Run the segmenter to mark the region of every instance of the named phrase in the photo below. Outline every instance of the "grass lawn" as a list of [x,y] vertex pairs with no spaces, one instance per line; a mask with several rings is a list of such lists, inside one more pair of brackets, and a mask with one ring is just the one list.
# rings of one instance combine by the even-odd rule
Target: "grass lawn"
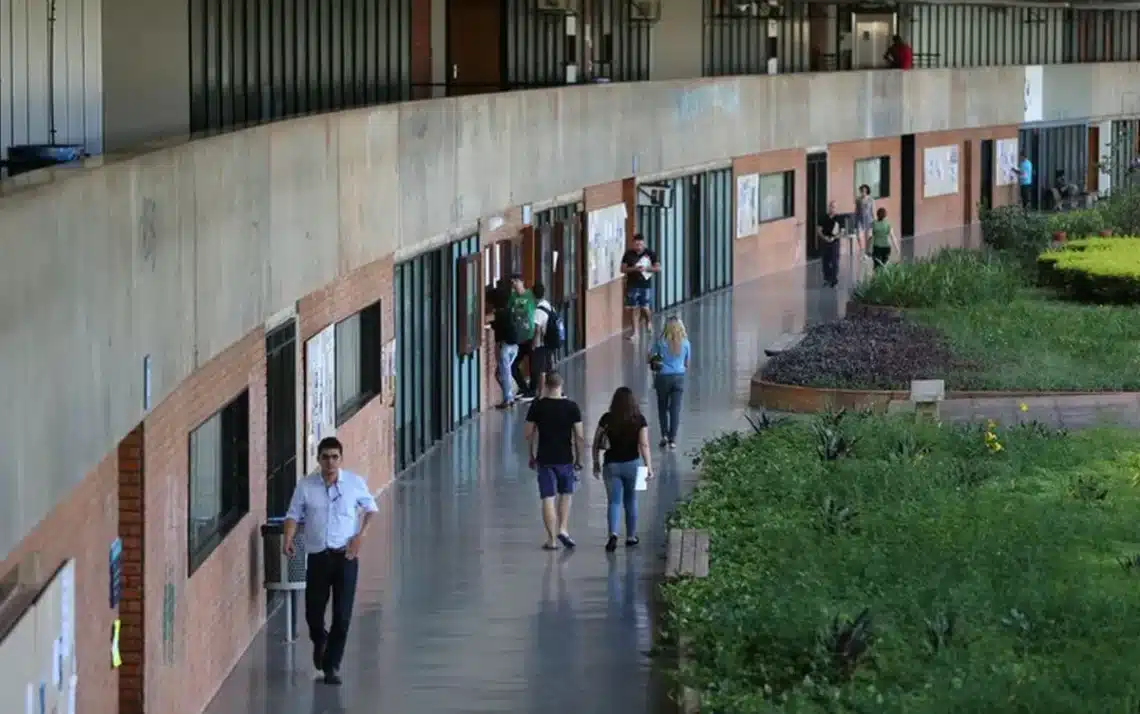
[[1129,306],[1091,306],[1054,300],[1039,291],[1026,289],[1008,303],[980,303],[958,307],[917,308],[908,314],[916,321],[936,329],[946,337],[952,353],[965,363],[954,367],[946,377],[948,388],[970,389],[1083,390],[1140,390],[1140,309]]
[[948,389],[1063,391],[1140,390],[1140,307],[1132,305],[1102,306],[1059,299],[1047,290],[1030,286],[1034,278],[1022,265],[1001,256],[971,251],[949,250],[920,262],[890,266],[857,285],[853,298],[861,303],[905,309],[905,319],[848,319],[810,328],[800,345],[769,360],[762,369],[762,376],[770,381],[808,386],[907,390],[912,379],[944,379]]
[[[702,710],[726,714],[792,713],[963,714],[967,712],[1045,714],[1135,713],[1140,707],[1140,526],[1140,446],[1133,431],[1100,429],[1067,434],[1037,426],[985,428],[920,425],[901,417],[851,416],[783,422],[754,436],[730,435],[708,443],[702,453],[703,487],[673,515],[673,527],[708,529],[711,535],[710,576],[665,585],[670,635],[685,634],[692,643],[691,665],[680,676],[703,693]],[[839,436],[856,441],[849,455],[828,460],[819,456],[820,434],[834,445]]]

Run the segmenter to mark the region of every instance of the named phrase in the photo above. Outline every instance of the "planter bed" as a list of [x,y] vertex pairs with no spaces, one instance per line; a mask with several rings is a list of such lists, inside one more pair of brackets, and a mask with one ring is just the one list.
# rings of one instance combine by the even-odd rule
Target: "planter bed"
[[1140,493],[1132,481],[1140,461],[1133,432],[1114,428],[1061,433],[1035,422],[1017,427],[936,425],[905,418],[851,414],[784,421],[754,434],[725,436],[708,443],[700,454],[702,485],[672,516],[670,528],[707,531],[710,537],[708,576],[665,584],[667,636],[686,641],[686,659],[676,676],[700,696],[702,710],[720,714],[801,713],[951,714],[961,712],[1069,713],[1134,711],[1140,679],[1132,658],[1140,627],[1140,543],[1134,526]]
[[808,328],[801,344],[766,361],[753,382],[837,390],[835,398],[878,401],[899,397],[892,393],[906,392],[913,379],[944,379],[948,392],[1011,392],[1019,394],[1118,391],[1140,391],[1140,308],[1095,306],[1055,300],[1040,291],[1025,289],[1009,302],[913,309],[873,308],[835,322]]

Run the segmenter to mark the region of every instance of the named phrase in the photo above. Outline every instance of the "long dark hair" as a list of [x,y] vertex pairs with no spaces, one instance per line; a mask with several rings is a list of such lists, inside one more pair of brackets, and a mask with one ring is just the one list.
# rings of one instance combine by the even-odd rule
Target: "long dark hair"
[[641,414],[637,399],[630,388],[623,386],[615,390],[609,407],[607,429],[617,433],[628,431],[636,431],[640,426],[640,420]]

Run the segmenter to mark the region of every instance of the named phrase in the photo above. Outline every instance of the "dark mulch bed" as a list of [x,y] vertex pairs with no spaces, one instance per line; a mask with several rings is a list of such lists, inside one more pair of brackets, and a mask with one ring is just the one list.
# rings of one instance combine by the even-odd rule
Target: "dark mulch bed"
[[913,379],[945,379],[951,372],[967,366],[953,355],[944,337],[938,331],[896,316],[877,315],[848,318],[808,328],[802,342],[791,350],[780,353],[769,360],[761,371],[761,378],[778,383],[816,387],[906,390]]

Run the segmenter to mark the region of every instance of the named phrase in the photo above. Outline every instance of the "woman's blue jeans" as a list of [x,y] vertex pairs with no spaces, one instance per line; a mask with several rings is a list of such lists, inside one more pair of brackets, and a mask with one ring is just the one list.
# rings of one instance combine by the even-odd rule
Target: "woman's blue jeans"
[[654,387],[657,397],[659,424],[662,438],[671,441],[675,441],[679,422],[685,379],[685,374],[656,375]]
[[610,534],[617,534],[620,517],[623,508],[625,515],[626,538],[636,535],[637,517],[637,493],[635,489],[637,472],[643,464],[640,458],[630,461],[604,464],[603,472],[608,502],[608,526]]

